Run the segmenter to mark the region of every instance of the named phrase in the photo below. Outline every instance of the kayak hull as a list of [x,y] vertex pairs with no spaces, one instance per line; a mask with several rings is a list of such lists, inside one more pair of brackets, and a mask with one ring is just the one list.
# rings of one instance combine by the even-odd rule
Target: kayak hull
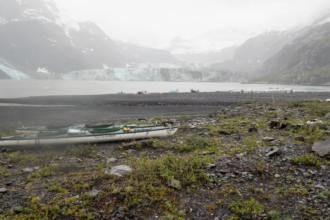
[[178,128],[174,127],[171,128],[167,128],[155,130],[151,130],[140,132],[132,132],[124,133],[126,132],[112,134],[112,133],[105,134],[84,136],[83,135],[60,137],[44,137],[26,138],[22,137],[21,139],[0,139],[0,146],[29,146],[52,145],[62,145],[79,144],[96,143],[116,141],[144,139],[154,137],[164,137],[169,136],[175,134]]

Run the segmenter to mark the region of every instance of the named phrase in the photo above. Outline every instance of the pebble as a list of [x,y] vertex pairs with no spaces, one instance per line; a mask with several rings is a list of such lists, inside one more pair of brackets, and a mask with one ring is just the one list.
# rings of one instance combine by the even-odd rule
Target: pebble
[[33,168],[23,168],[23,171],[28,172],[33,172]]
[[112,167],[110,171],[107,169],[105,170],[105,174],[110,174],[110,175],[112,174],[117,176],[121,176],[120,177],[129,172],[133,172],[132,171],[131,167],[130,167],[126,165],[118,165],[120,166],[116,166]]
[[0,193],[6,193],[7,191],[7,189],[5,188],[0,188]]
[[108,158],[106,162],[106,164],[114,163],[119,159],[113,158]]

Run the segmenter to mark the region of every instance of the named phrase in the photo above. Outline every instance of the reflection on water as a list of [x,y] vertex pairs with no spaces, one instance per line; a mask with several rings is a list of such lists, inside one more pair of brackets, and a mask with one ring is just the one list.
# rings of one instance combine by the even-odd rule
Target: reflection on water
[[80,95],[103,94],[114,94],[123,89],[127,93],[135,93],[142,90],[148,91],[150,93],[168,93],[171,89],[176,88],[181,92],[189,92],[193,88],[199,89],[202,92],[228,91],[232,90],[236,92],[243,90],[248,91],[284,91],[289,88],[295,91],[300,91],[319,92],[330,91],[330,87],[326,86],[305,86],[262,84],[250,84],[228,83],[216,83],[194,82],[153,82],[109,81],[70,81],[48,80],[26,80],[22,81],[8,80],[0,80],[0,98],[11,98],[35,96],[64,95]]

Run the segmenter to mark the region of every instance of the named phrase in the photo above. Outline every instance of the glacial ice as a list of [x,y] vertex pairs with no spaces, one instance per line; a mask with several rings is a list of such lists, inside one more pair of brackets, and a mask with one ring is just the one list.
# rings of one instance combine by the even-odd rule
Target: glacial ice
[[17,70],[12,69],[7,67],[0,64],[0,70],[1,70],[11,77],[11,78],[15,80],[30,79],[30,76],[27,75]]

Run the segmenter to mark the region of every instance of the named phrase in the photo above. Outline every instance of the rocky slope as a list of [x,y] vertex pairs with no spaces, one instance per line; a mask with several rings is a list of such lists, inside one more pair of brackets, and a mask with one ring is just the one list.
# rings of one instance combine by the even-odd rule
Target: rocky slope
[[[154,138],[146,141],[74,146],[51,146],[27,148],[27,152],[22,152],[18,149],[2,149],[0,156],[0,215],[3,220],[32,218],[77,219],[188,219],[196,220],[223,219],[281,219],[285,220],[304,219],[326,219],[330,211],[330,203],[329,158],[320,156],[313,152],[315,142],[330,150],[323,140],[329,139],[329,107],[328,103],[312,102],[274,103],[254,103],[238,104],[215,112],[207,116],[156,117],[127,121],[120,121],[119,124],[172,124],[180,127],[177,134],[163,139]],[[1,125],[0,135],[11,135],[13,132]],[[319,119],[318,123],[307,122],[312,118]],[[14,123],[22,122],[15,118]]]
[[294,40],[291,44],[287,45],[275,55],[265,62],[263,66],[256,73],[263,76],[253,81],[253,82],[257,82],[289,84],[289,83],[296,84],[319,85],[329,85],[330,83],[330,40],[330,23],[326,23],[321,25],[313,27],[301,36]]

